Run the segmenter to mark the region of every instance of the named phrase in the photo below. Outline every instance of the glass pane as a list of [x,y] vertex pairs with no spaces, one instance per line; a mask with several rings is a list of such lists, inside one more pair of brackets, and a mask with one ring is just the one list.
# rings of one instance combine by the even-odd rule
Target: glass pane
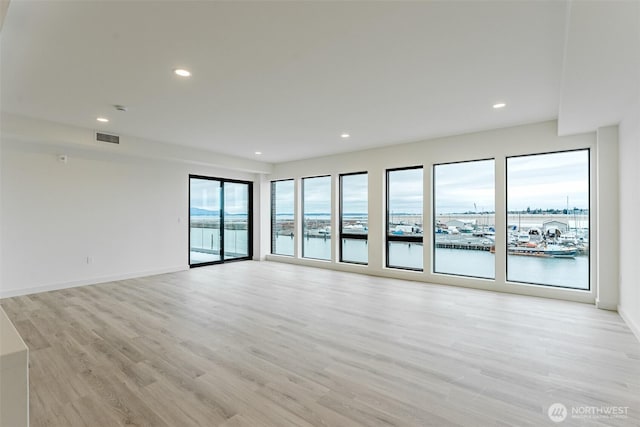
[[348,262],[364,264],[368,264],[368,241],[365,239],[354,239],[342,238],[342,262]]
[[[423,234],[423,168],[418,168],[398,170],[391,170],[387,172],[388,188],[387,201],[388,211],[387,209],[388,236],[393,236],[395,241],[388,244],[388,267],[395,267],[419,269],[423,268],[422,258],[418,259],[416,255],[418,251],[422,254],[422,242],[402,242],[403,237],[415,240],[416,236],[422,240]],[[405,253],[410,256],[410,260],[404,260],[399,257],[399,253]]]
[[231,259],[240,258],[249,256],[249,237],[248,233],[249,215],[249,185],[244,183],[224,182],[224,260]]
[[410,169],[393,171],[388,171],[388,222],[389,226],[388,231],[389,235],[400,236],[418,236],[422,237],[423,233],[423,168]]
[[368,257],[368,249],[366,240],[348,239],[349,235],[368,236],[368,177],[367,173],[360,173],[358,174],[344,175],[340,177],[341,181],[341,219],[343,239],[342,240],[341,261],[346,262],[367,263]]
[[302,253],[303,257],[330,260],[331,258],[331,176],[326,177],[306,178],[302,179],[303,189],[303,249]]
[[491,249],[495,243],[495,169],[494,160],[477,161],[438,165],[434,165],[434,210],[435,214],[434,245],[434,272],[485,278],[495,278],[495,258]]
[[220,195],[221,188],[220,181],[194,178],[190,178],[190,264],[196,264],[217,261],[221,260],[220,253],[220,204],[221,200]]
[[423,243],[394,241],[390,241],[388,244],[388,253],[389,267],[405,268],[412,269],[423,269]]
[[295,228],[294,217],[294,180],[287,180],[285,181],[278,181],[272,182],[272,253],[276,254],[294,256],[294,232]]
[[507,221],[508,227],[507,280],[517,282],[583,289],[589,289],[589,150],[577,151],[507,158]]
[[342,217],[342,233],[364,235],[368,234],[368,175],[364,172],[363,174],[345,175],[341,177]]

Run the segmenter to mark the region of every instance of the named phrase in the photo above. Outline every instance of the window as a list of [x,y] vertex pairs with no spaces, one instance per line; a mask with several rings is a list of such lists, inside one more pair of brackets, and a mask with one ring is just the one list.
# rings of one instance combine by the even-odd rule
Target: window
[[235,259],[250,259],[252,255],[252,223],[251,218],[252,182],[237,181],[199,176],[189,176],[189,266],[207,265]]
[[249,242],[250,236],[249,215],[251,210],[249,205],[250,183],[238,182],[223,182],[223,188],[224,202],[222,212],[224,231],[222,242],[222,246],[225,260],[250,257]]
[[386,238],[387,242],[386,259],[386,266],[390,267],[414,270],[423,270],[423,167],[408,168],[387,170],[387,205]]
[[368,264],[368,175],[365,171],[358,173],[340,175],[340,261],[349,263]]
[[589,238],[590,220],[589,207],[589,149],[582,150],[514,157],[507,158],[507,234],[508,238],[507,259],[507,281],[589,290]]
[[294,210],[294,180],[290,180],[274,181],[271,184],[271,231],[272,229],[271,251],[273,254],[294,256],[294,237],[295,233]]
[[210,263],[221,260],[221,239],[220,235],[221,215],[221,181],[213,179],[205,179],[190,177],[190,184],[190,265]]
[[433,173],[434,203],[434,272],[441,273],[495,279],[495,257],[492,250],[495,243],[495,160],[473,161],[434,165]]
[[310,258],[326,260],[331,260],[331,196],[332,192],[331,181],[331,176],[320,176],[322,177],[303,178],[302,183],[303,205],[302,203],[303,219],[303,235],[302,256],[306,258]]

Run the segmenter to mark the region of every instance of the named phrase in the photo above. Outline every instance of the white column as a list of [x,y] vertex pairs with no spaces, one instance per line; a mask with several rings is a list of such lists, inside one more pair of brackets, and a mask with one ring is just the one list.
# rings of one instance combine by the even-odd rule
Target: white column
[[302,181],[299,177],[294,180],[294,252],[294,258],[302,258],[302,245],[303,231],[302,226],[303,220],[301,216],[302,214]]
[[253,210],[254,215],[253,226],[253,260],[264,260],[266,255],[270,252],[271,235],[270,212],[271,207],[270,200],[270,182],[266,174],[257,174],[254,181]]
[[432,180],[433,174],[433,167],[432,163],[427,163],[423,165],[423,270],[424,274],[431,275],[433,270],[433,234],[436,225],[433,222],[434,215],[433,210],[434,206]]
[[596,298],[596,307],[613,311],[617,309],[619,294],[619,194],[618,167],[618,125],[599,128],[597,132],[597,147],[595,155],[596,167],[596,255],[596,270],[595,274]]
[[331,177],[331,218],[330,222],[331,228],[331,261],[335,263],[339,262],[340,255],[339,254],[339,245],[341,244],[339,236],[339,214],[340,216],[339,207],[340,194],[339,187],[339,174],[333,174]]
[[370,269],[374,271],[380,271],[384,268],[385,240],[385,171],[381,168],[372,168],[368,170],[368,264]]

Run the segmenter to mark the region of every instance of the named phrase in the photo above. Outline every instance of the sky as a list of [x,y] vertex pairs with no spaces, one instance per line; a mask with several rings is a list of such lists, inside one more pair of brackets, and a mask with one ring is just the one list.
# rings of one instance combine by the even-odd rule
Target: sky
[[[356,213],[368,213],[368,202],[367,198],[368,190],[368,174],[358,174],[356,175],[346,175],[342,177],[343,183],[343,210],[345,214]],[[330,180],[327,176],[320,178],[310,178],[304,180],[305,210],[309,213],[326,213],[330,207]],[[276,214],[292,214],[294,205],[294,186],[292,180],[275,181],[276,203]]]
[[[589,150],[576,151],[507,158],[507,210],[566,209],[568,200],[570,208],[588,209],[589,193]],[[436,215],[469,212],[495,212],[495,160],[482,160],[478,161],[434,165],[435,205]],[[423,195],[423,168],[392,171],[389,174],[390,210],[396,213],[422,213]],[[303,179],[305,212],[310,213],[329,213],[331,201],[331,181],[329,177]],[[343,176],[344,213],[358,213],[367,212],[367,174]],[[279,181],[277,191],[277,213],[293,213],[293,181]],[[430,195],[426,194],[425,200],[429,200]]]
[[389,201],[389,213],[407,213],[421,215],[423,210],[423,168],[410,169],[390,171],[388,175]]
[[434,165],[435,205],[436,215],[452,213],[473,212],[495,212],[495,160],[489,160],[478,161],[438,165]]
[[368,174],[357,174],[353,175],[346,175],[342,177],[342,188],[343,214],[368,213],[368,202],[367,197],[362,197],[362,195],[368,193]]
[[508,210],[525,210],[529,207],[533,209],[567,209],[567,197],[570,210],[571,208],[589,209],[589,154],[587,150],[569,152],[509,158],[507,162],[507,186]]
[[[192,178],[190,181],[190,197],[191,207],[214,211],[218,211],[220,207],[220,194],[221,190],[219,181]],[[246,184],[226,182],[224,183],[225,195],[225,212],[231,214],[239,214],[246,213],[248,209],[248,191]]]
[[276,196],[275,200],[276,206],[276,214],[288,214],[292,215],[294,211],[294,180],[287,180],[285,181],[275,181],[275,192]]
[[303,209],[306,214],[315,213],[331,213],[331,177],[329,176],[322,177],[306,178],[302,180],[303,196]]

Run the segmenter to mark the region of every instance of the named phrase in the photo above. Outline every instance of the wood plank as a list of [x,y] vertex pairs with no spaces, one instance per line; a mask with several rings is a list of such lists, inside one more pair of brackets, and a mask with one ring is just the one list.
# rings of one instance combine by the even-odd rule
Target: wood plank
[[268,262],[243,262],[0,300],[30,349],[31,426],[46,426],[252,426],[537,426],[550,424],[546,409],[556,401],[571,406],[629,406],[627,419],[567,419],[562,425],[640,425],[640,345],[618,315],[583,304],[404,281]]

